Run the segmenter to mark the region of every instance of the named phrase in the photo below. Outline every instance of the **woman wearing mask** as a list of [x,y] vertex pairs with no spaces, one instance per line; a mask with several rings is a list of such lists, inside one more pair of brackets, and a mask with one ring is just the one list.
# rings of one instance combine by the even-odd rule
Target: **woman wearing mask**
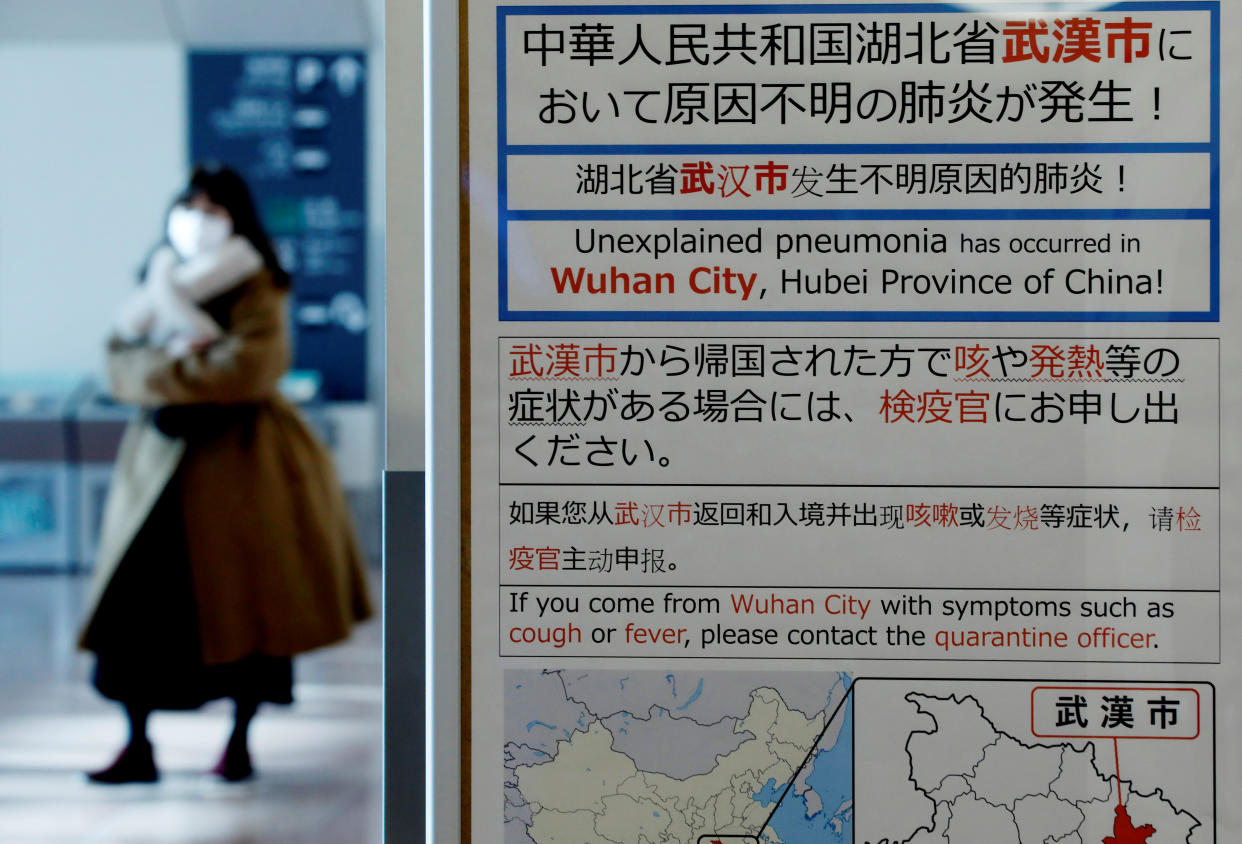
[[156,709],[192,709],[224,696],[235,701],[236,722],[213,774],[232,782],[253,775],[247,740],[249,724],[262,703],[292,702],[292,656],[345,639],[352,625],[370,615],[362,561],[330,459],[276,386],[291,361],[285,308],[289,279],[280,267],[243,180],[230,168],[197,168],[167,216],[167,240],[152,254],[137,293],[122,308],[108,351],[109,378],[114,399],[141,408],[123,438],[104,515],[96,576],[80,644],[98,656],[94,682],[101,694],[124,705],[131,738],[111,766],[87,775],[98,783],[154,782],[159,777],[146,723]]

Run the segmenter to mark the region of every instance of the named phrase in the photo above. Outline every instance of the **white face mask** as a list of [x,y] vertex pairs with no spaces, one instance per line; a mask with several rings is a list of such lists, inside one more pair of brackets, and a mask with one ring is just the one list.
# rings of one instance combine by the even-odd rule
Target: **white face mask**
[[219,248],[232,235],[232,224],[228,219],[183,206],[175,206],[169,214],[167,232],[171,244],[183,260],[189,260],[201,254],[211,252]]

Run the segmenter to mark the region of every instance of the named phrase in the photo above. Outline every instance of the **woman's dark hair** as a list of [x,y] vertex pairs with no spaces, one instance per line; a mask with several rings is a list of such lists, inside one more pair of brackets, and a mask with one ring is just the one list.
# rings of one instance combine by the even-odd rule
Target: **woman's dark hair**
[[288,273],[281,267],[270,239],[258,215],[250,190],[239,173],[230,167],[215,163],[195,165],[186,185],[173,202],[175,206],[187,204],[199,195],[204,196],[214,204],[222,207],[230,214],[234,233],[247,239],[260,255],[266,268],[270,271],[277,286],[286,288],[291,282]]

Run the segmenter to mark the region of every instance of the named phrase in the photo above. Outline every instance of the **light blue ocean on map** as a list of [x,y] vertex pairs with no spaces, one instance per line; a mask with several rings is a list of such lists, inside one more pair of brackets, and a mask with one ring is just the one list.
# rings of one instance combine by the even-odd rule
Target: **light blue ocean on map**
[[[786,844],[821,844],[825,842],[853,842],[852,807],[840,808],[853,798],[852,700],[847,700],[842,716],[843,722],[836,742],[832,748],[820,751],[813,760],[814,767],[807,780],[810,792],[799,797],[790,791],[771,820],[771,827]],[[754,799],[764,805],[770,805],[779,797],[785,786],[770,782]],[[823,809],[811,812],[805,801],[811,791],[818,796]]]
[[766,807],[776,802],[785,788],[782,784],[779,788],[774,778],[769,778],[767,782],[759,792],[752,798],[762,806]]

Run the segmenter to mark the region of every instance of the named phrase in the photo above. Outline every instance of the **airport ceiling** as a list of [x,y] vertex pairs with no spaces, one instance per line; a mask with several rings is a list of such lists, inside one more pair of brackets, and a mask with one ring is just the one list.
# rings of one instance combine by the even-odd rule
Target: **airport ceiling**
[[197,48],[224,47],[338,47],[367,48],[382,41],[383,0],[105,0],[0,0],[0,45],[54,41],[178,43]]

